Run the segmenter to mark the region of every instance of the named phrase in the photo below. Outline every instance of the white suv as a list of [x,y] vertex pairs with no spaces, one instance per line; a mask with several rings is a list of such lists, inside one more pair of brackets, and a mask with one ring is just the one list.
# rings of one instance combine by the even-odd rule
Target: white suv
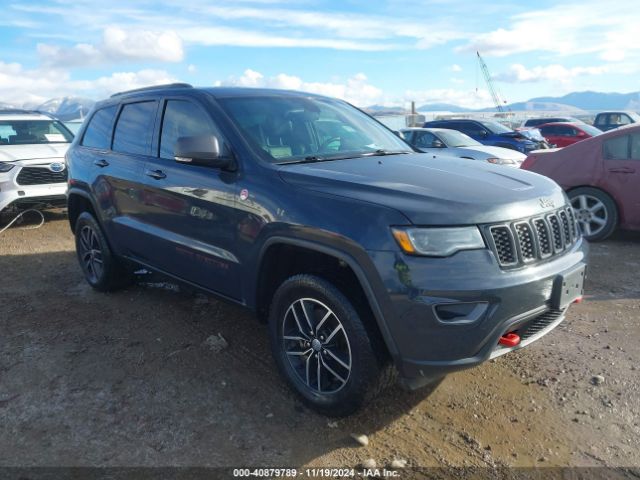
[[73,138],[73,134],[59,121],[47,114],[18,110],[0,110],[0,214],[10,213],[21,208],[34,207],[43,208],[64,206],[66,204],[67,174],[64,156]]

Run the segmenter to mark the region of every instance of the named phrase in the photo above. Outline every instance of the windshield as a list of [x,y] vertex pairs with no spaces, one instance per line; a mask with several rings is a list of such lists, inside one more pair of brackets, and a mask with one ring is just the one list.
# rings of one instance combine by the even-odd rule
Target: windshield
[[437,134],[443,142],[447,147],[456,147],[479,146],[483,144],[462,133],[454,130],[444,130],[444,129],[437,132]]
[[379,154],[398,153],[413,153],[410,146],[390,131],[363,113],[342,101],[324,98],[269,95],[265,96],[220,98],[219,102],[242,132],[247,140],[262,153],[266,160],[276,164],[340,159]]
[[599,129],[590,125],[584,124],[586,125],[580,125],[580,129],[592,136],[594,136],[602,134],[603,132]]
[[480,123],[492,133],[497,134],[506,133],[510,133],[514,130],[508,128],[501,124],[497,122],[493,121],[480,121]]
[[61,143],[69,143],[73,140],[73,136],[60,122],[52,120],[0,120],[0,145],[40,144]]

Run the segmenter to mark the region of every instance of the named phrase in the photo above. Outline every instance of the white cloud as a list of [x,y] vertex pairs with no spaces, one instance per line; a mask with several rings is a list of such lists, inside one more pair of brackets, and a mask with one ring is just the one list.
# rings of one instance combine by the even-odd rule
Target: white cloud
[[27,103],[32,104],[37,104],[54,97],[70,95],[83,95],[98,99],[103,98],[115,92],[152,85],[176,82],[175,78],[164,70],[145,69],[134,72],[119,72],[89,80],[74,80],[66,70],[48,68],[38,69],[25,69],[22,65],[15,63],[0,63],[0,98],[5,102],[20,105]]
[[180,31],[181,38],[187,43],[208,46],[230,46],[253,47],[289,47],[324,48],[340,50],[380,51],[392,49],[396,46],[377,42],[367,42],[336,38],[305,37],[281,35],[221,26],[212,27],[207,25],[206,27],[189,27]]
[[193,73],[197,72],[197,68],[196,65],[192,64],[190,64],[187,66],[187,70],[189,73]]
[[603,2],[599,0],[585,0],[579,3],[565,3],[516,15],[510,18],[510,25],[473,36],[468,44],[458,48],[458,51],[478,51],[485,56],[505,56],[544,51],[556,56],[570,56],[584,54],[598,55],[603,60],[615,62],[624,59],[630,52],[640,53],[640,43],[632,41],[637,32],[637,26],[640,21],[640,10],[635,2]]
[[109,27],[104,29],[101,43],[97,45],[83,43],[70,47],[66,47],[41,43],[37,45],[37,51],[43,63],[47,65],[54,65],[58,67],[64,67],[81,66],[139,60],[144,61],[176,62],[182,61],[184,55],[182,41],[174,31],[165,31],[157,32],[146,30],[124,29],[117,27]]
[[461,66],[457,64],[453,64],[450,68],[451,71],[455,73],[462,72],[462,70],[463,70]]
[[259,72],[247,68],[241,77],[231,77],[226,80],[216,82],[216,85],[223,85],[249,87],[278,88],[304,91],[343,99],[359,106],[367,106],[383,100],[383,90],[370,84],[365,74],[359,73],[347,79],[343,83],[333,82],[307,82],[299,77],[282,73],[272,77],[266,77]]
[[180,62],[183,58],[183,52],[182,41],[176,33],[172,31],[155,32],[146,30],[139,31],[135,29],[127,31],[117,27],[110,27],[104,30],[103,37],[103,48],[105,55],[109,58],[121,59],[150,60],[155,60],[167,62]]
[[[264,31],[281,31],[280,37],[301,41],[303,46],[318,46],[318,40],[336,40],[324,45],[328,48],[363,50],[384,50],[402,47],[396,42],[410,40],[415,48],[426,49],[454,39],[464,38],[457,25],[452,25],[432,19],[429,24],[400,16],[390,16],[370,15],[357,13],[325,12],[314,10],[290,9],[271,9],[231,6],[196,6],[199,14],[209,15],[227,21],[258,21],[264,25],[273,27]],[[228,38],[237,42],[245,41],[242,37]],[[280,38],[263,32],[260,36]],[[362,40],[379,40],[375,43],[362,42]],[[380,43],[381,40],[391,40],[391,43]],[[188,28],[184,36],[190,36]],[[251,31],[250,36],[259,34]],[[310,37],[305,36],[306,32],[310,32]],[[294,31],[295,35],[286,35]],[[306,45],[309,40],[312,45]]]
[[545,66],[537,66],[530,69],[520,64],[512,64],[507,72],[496,75],[494,79],[510,83],[536,82],[547,81],[565,83],[570,81],[576,77],[591,75],[601,75],[610,71],[609,66],[579,67],[568,68],[558,64],[554,64]]
[[175,82],[178,80],[167,72],[163,70],[149,69],[145,69],[135,72],[116,72],[108,76],[104,76],[93,80],[70,82],[74,91],[79,91],[98,98],[107,96],[116,92],[156,85],[166,84]]

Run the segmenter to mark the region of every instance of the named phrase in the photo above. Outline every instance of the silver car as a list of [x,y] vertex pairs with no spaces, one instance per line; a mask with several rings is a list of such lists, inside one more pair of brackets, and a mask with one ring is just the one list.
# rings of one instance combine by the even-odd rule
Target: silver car
[[485,161],[490,163],[518,168],[527,156],[517,151],[505,148],[483,145],[470,137],[456,130],[435,128],[409,128],[401,130],[406,141],[419,150],[426,153],[435,153],[473,160]]
[[33,208],[61,207],[66,205],[67,174],[64,156],[73,138],[73,134],[56,119],[42,113],[19,110],[0,110],[0,215],[4,216],[13,214],[20,209]]

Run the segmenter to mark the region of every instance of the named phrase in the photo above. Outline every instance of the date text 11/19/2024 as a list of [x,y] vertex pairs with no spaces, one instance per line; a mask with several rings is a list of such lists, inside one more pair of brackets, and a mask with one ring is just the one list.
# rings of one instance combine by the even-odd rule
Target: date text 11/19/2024
[[362,468],[358,469],[350,468],[257,468],[248,469],[233,469],[233,476],[237,478],[247,477],[262,478],[294,478],[298,477],[305,478],[351,478],[355,477],[374,478],[400,478],[400,471],[386,468]]

